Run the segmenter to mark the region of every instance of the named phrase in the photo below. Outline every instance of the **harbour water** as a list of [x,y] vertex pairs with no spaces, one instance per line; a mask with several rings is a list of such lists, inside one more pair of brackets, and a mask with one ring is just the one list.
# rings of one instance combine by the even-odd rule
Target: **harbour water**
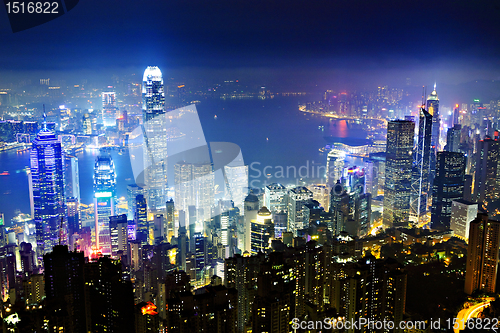
[[[303,99],[288,97],[278,97],[273,99],[261,100],[256,99],[238,100],[204,100],[197,107],[205,137],[207,142],[231,142],[240,146],[245,163],[250,166],[249,174],[250,180],[257,179],[253,184],[262,186],[271,182],[294,183],[300,167],[304,176],[308,169],[307,181],[320,180],[316,172],[318,166],[325,166],[327,156],[317,151],[326,144],[325,136],[357,140],[364,138],[367,134],[358,129],[352,130],[341,121],[298,111],[298,105]],[[25,169],[29,166],[29,152],[8,151],[0,153],[0,212],[4,213],[8,223],[18,210],[25,213],[30,213],[28,179]],[[78,155],[80,184],[82,202],[88,204],[92,202],[93,170],[98,150],[87,150]],[[126,196],[126,185],[134,182],[128,151],[120,153],[115,149],[111,154],[116,167],[117,177],[117,197]],[[279,167],[297,170],[295,174],[291,171],[280,179]],[[350,163],[359,163],[359,159]]]

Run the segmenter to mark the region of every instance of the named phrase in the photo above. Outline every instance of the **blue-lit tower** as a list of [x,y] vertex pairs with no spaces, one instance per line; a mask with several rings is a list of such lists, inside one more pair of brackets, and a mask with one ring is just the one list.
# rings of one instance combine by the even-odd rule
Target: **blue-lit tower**
[[37,254],[40,259],[45,253],[51,252],[53,247],[59,243],[59,237],[65,236],[66,233],[61,229],[61,225],[65,228],[65,223],[61,223],[61,219],[65,217],[64,174],[61,144],[58,140],[54,131],[48,129],[45,119],[44,124],[42,129],[32,143],[32,148],[30,154],[31,176],[34,213],[34,219],[36,227]]
[[430,190],[432,190],[432,183],[435,177],[436,173],[436,160],[437,152],[439,149],[440,125],[439,102],[435,83],[434,89],[428,97],[427,100],[427,110],[430,115],[432,115],[432,128],[431,143],[430,166]]
[[150,66],[145,71],[143,76],[142,93],[142,102],[143,120],[145,136],[144,147],[144,182],[146,190],[146,200],[150,211],[156,211],[165,207],[166,199],[167,169],[166,159],[167,157],[167,139],[164,122],[165,104],[164,88],[163,83],[162,74],[159,68]]
[[116,193],[116,174],[114,164],[110,155],[102,150],[96,159],[94,170],[94,208],[95,230],[95,250],[102,252],[103,255],[111,255],[111,239],[109,223],[109,217],[115,215]]

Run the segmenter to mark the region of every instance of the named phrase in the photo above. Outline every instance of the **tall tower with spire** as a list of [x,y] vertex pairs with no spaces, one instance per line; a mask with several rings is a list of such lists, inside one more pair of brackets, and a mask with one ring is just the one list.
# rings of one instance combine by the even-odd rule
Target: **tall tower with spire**
[[36,229],[37,253],[39,259],[46,253],[51,252],[53,247],[59,243],[61,219],[65,216],[65,207],[64,184],[62,154],[61,144],[58,140],[54,132],[47,128],[45,109],[44,110],[44,120],[42,129],[32,143],[32,148],[30,152],[31,193],[33,198],[34,218]]
[[96,159],[94,170],[94,207],[95,229],[95,249],[105,255],[111,255],[111,239],[109,223],[109,217],[115,215],[116,195],[116,174],[114,164],[110,154],[102,150]]
[[148,66],[143,75],[142,94],[143,103],[142,107],[143,115],[144,137],[145,137],[143,150],[144,162],[144,183],[146,191],[146,199],[149,211],[157,211],[165,207],[166,203],[167,171],[167,135],[164,122],[165,104],[164,87],[162,74],[159,68],[155,66]]
[[441,122],[439,111],[439,100],[436,89],[436,82],[434,85],[434,89],[428,97],[427,100],[427,110],[432,117],[432,131],[431,140],[430,173],[430,189],[432,189],[432,185],[436,174],[436,160],[437,152],[439,148],[440,126]]
[[414,222],[420,222],[420,218],[424,215],[427,210],[430,187],[430,165],[433,117],[429,112],[422,107],[420,111],[418,137],[416,148],[414,152],[414,159],[412,171],[412,185],[411,204],[410,219]]

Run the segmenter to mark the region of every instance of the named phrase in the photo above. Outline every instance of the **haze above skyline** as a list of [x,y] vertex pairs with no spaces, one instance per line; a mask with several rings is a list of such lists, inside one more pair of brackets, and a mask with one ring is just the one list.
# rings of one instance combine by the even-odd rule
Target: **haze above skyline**
[[11,32],[5,9],[0,24],[1,51],[0,56],[0,73],[4,80],[25,75],[86,76],[139,73],[148,65],[158,65],[168,77],[207,78],[240,77],[258,81],[351,86],[385,84],[403,85],[408,77],[415,86],[435,81],[446,84],[457,84],[479,79],[500,80],[499,43],[500,22],[496,19],[500,13],[500,6],[491,2],[472,2],[464,1],[446,2],[426,1],[417,3],[385,1],[372,2],[356,1],[347,2],[265,1],[184,1],[180,2],[150,1],[124,1],[118,2],[86,0],[61,17],[40,26],[15,34]]

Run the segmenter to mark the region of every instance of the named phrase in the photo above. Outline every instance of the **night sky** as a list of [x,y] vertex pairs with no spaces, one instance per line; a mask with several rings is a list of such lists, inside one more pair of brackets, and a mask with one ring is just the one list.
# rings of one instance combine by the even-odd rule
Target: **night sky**
[[199,1],[187,0],[177,1],[129,0],[113,1],[83,0],[73,9],[61,17],[45,24],[22,32],[11,33],[5,8],[0,10],[0,72],[5,76],[33,71],[57,75],[64,72],[109,73],[142,69],[149,65],[159,65],[166,74],[190,76],[219,75],[244,75],[277,80],[330,80],[334,83],[394,81],[401,83],[409,76],[413,82],[436,80],[448,84],[464,82],[476,79],[500,79],[500,3],[492,1],[288,1],[235,0]]

